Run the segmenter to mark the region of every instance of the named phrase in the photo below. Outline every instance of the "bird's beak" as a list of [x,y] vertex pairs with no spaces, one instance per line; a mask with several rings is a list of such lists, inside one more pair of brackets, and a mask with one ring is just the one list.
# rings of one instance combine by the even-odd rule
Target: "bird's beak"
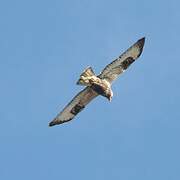
[[108,99],[111,103],[112,97],[113,96],[110,96],[109,95]]

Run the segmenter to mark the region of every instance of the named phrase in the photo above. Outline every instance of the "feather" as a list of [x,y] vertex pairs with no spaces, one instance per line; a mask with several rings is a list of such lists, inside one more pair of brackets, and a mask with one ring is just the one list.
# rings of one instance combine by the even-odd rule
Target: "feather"
[[71,120],[83,109],[84,109],[87,104],[93,99],[99,95],[94,91],[94,90],[89,87],[87,87],[84,89],[74,97],[70,103],[58,114],[54,120],[49,123],[49,126],[53,126],[58,124],[62,124],[63,123]]
[[103,70],[98,77],[102,79],[105,79],[111,83],[122,73],[140,56],[142,52],[145,41],[145,38],[141,38],[143,39],[140,39],[128,49],[120,56],[104,68]]
[[90,78],[92,80],[96,78],[97,78],[91,67],[87,67],[89,68],[86,68],[80,76],[80,77],[76,84],[78,85],[89,86],[91,85],[89,81],[90,81]]

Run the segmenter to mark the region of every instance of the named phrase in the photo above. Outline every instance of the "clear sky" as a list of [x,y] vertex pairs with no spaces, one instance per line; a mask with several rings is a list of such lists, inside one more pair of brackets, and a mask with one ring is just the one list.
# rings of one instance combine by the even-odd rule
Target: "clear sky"
[[[0,180],[34,180],[38,179],[49,180],[57,179],[72,180],[108,180],[112,179],[135,180],[180,180],[180,60],[179,56],[180,42],[180,2],[176,0],[153,0],[149,1],[141,0],[65,0],[33,0],[29,1],[21,0],[5,0],[0,2],[0,81],[1,85],[0,92],[0,118],[1,122],[0,131]],[[146,39],[145,47],[141,57],[113,84],[114,98],[110,104],[105,98],[100,97],[95,100],[71,122],[62,125],[49,128],[48,124],[82,87],[75,84],[81,72],[88,66],[92,66],[97,74],[109,63],[136,41],[144,35]]]

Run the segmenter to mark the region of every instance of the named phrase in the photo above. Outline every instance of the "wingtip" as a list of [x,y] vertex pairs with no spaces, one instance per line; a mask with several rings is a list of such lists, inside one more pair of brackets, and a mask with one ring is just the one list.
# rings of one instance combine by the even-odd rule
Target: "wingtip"
[[145,42],[145,37],[142,38],[137,41],[137,45],[138,45],[140,51],[138,57],[140,56],[143,50],[143,49]]
[[55,118],[54,120],[49,123],[49,127],[51,127],[57,125],[62,124],[66,122],[72,120],[70,119],[66,121],[59,121],[59,120]]
[[51,127],[57,124],[53,121],[49,123],[49,127]]
[[138,40],[138,44],[142,47],[144,46],[145,41],[145,37],[142,37],[142,38]]

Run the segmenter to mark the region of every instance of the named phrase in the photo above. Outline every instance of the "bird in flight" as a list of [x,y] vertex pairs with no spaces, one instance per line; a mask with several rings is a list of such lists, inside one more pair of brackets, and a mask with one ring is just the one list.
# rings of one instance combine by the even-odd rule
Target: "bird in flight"
[[145,37],[144,37],[140,39],[134,44],[129,48],[121,55],[116,59],[105,67],[100,74],[96,76],[91,67],[86,68],[80,76],[79,80],[77,82],[78,85],[81,85],[86,86],[82,91],[78,93],[66,107],[56,116],[54,120],[49,123],[49,126],[52,126],[64,123],[69,121],[73,119],[80,111],[84,109],[87,104],[96,97],[100,95],[106,97],[110,102],[114,94],[113,93],[111,87],[113,81],[121,74],[141,55],[145,41]]

